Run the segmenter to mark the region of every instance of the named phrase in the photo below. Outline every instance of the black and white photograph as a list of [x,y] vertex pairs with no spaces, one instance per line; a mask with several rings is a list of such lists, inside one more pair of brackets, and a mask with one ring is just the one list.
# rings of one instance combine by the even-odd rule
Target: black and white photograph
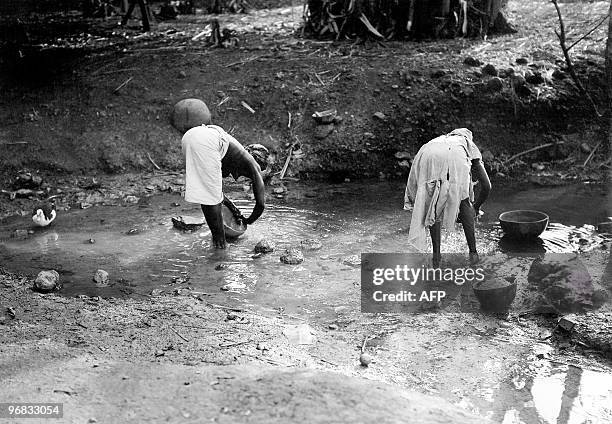
[[439,424],[612,424],[612,205],[609,179],[612,166],[612,1],[591,0],[0,0],[0,423]]

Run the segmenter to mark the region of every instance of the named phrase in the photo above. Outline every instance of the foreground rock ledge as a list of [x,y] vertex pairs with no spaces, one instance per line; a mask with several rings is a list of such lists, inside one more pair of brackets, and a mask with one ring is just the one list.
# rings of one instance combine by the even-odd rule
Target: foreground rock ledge
[[[335,373],[280,367],[265,367],[249,365],[225,366],[201,366],[195,367],[180,365],[119,362],[99,362],[96,366],[82,357],[56,363],[52,366],[34,371],[26,369],[5,381],[4,393],[13,401],[34,401],[31,382],[41,389],[35,395],[50,401],[63,403],[65,422],[86,422],[94,418],[97,422],[188,422],[253,423],[405,423],[424,424],[447,423],[488,423],[481,417],[475,417],[440,398],[403,390],[385,383],[366,380]],[[70,383],[65,388],[61,382]]]

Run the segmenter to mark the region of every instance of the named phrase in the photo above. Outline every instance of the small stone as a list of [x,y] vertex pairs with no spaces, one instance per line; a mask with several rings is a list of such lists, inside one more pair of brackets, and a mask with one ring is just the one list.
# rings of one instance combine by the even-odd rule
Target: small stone
[[360,360],[360,364],[365,367],[369,366],[369,365],[372,361],[372,356],[365,352],[362,352],[359,359]]
[[386,120],[386,115],[384,113],[380,112],[377,112],[373,114],[373,117],[383,121]]
[[567,78],[567,75],[562,71],[558,69],[557,69],[553,71],[552,76],[554,79],[559,80],[563,80]]
[[592,150],[591,146],[587,143],[585,142],[580,145],[580,149],[583,153],[587,154],[591,152]]
[[317,250],[321,249],[323,245],[322,244],[320,240],[316,239],[305,239],[307,240],[302,240],[300,243],[302,248],[306,250]]
[[87,240],[87,243],[91,244],[95,244],[96,240],[95,242],[95,239],[91,238]]
[[100,269],[98,269],[94,275],[93,280],[96,284],[100,286],[104,286],[108,285],[109,277],[109,275],[107,271]]
[[285,192],[286,192],[286,188],[281,186],[280,187],[276,187],[273,189],[273,193],[276,194],[281,194]]
[[522,57],[515,59],[516,64],[521,65],[527,65],[529,62],[527,58]]
[[47,293],[55,290],[59,288],[59,273],[54,270],[46,270],[40,272],[37,276],[34,283],[34,289],[38,291],[43,293]]
[[533,170],[540,172],[544,170],[545,168],[546,167],[542,164],[538,163],[533,163],[531,166]]
[[487,81],[486,86],[487,91],[492,92],[498,92],[502,90],[504,86],[503,80],[501,78],[497,77],[493,77]]
[[187,76],[186,72],[182,70],[181,70],[178,75],[179,78],[186,78]]
[[16,238],[26,238],[28,235],[28,230],[20,229],[16,229],[11,235],[11,237]]
[[290,248],[285,250],[283,254],[280,257],[280,261],[286,264],[295,265],[302,263],[304,260],[304,256],[301,250],[295,247]]
[[463,62],[465,65],[475,67],[483,65],[481,64],[483,63],[479,60],[470,56],[469,56],[465,58]]
[[494,157],[493,153],[489,150],[486,150],[482,152],[482,158],[483,162],[487,163],[491,163],[494,161]]
[[126,232],[127,235],[135,235],[139,234],[140,231],[138,229],[134,228],[131,229]]
[[332,124],[327,124],[323,125],[316,125],[314,133],[314,137],[318,139],[323,139],[325,138],[334,131],[334,125]]
[[218,270],[223,270],[228,268],[228,265],[223,263],[222,263],[215,265],[215,270],[220,271]]
[[331,324],[327,327],[331,330],[338,330],[338,328],[339,328],[337,324]]
[[394,157],[400,160],[405,159],[411,159],[412,155],[408,152],[404,151],[399,151],[395,153]]
[[498,72],[496,68],[492,64],[488,64],[482,67],[482,73],[486,75],[495,76],[499,75],[498,74]]
[[431,77],[435,79],[443,77],[445,74],[446,76],[446,71],[445,71],[441,69],[437,69],[431,73]]
[[165,352],[161,350],[157,350],[155,353],[155,357],[158,357],[165,356]]
[[135,196],[131,195],[129,195],[125,197],[124,201],[127,203],[137,203],[139,200],[139,198]]
[[531,84],[537,85],[541,84],[545,82],[544,78],[541,74],[540,72],[526,72],[525,75],[525,81]]
[[269,346],[264,342],[259,342],[256,347],[256,349],[261,351],[263,351],[261,352],[270,350]]
[[266,239],[262,239],[255,245],[254,252],[257,253],[270,253],[274,251],[275,247],[274,243]]

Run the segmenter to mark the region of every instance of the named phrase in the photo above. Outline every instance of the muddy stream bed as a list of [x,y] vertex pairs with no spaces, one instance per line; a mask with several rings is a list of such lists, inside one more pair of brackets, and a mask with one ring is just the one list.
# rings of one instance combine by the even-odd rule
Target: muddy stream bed
[[[60,211],[55,222],[48,228],[34,229],[28,217],[13,217],[0,222],[0,264],[8,270],[34,276],[42,269],[55,269],[60,273],[63,287],[60,293],[66,296],[145,297],[162,291],[167,293],[188,289],[208,302],[239,307],[272,314],[280,312],[317,326],[360,320],[360,253],[395,253],[408,251],[406,240],[410,214],[401,209],[404,185],[399,182],[315,186],[291,185],[286,199],[270,197],[265,214],[240,238],[230,242],[227,251],[214,251],[207,226],[188,234],[172,227],[171,216],[201,217],[199,206],[188,204],[177,194],[164,194],[141,198],[137,204],[92,207],[84,210]],[[477,241],[481,257],[515,253],[572,252],[598,248],[605,240],[593,227],[610,215],[607,187],[580,183],[572,186],[523,190],[497,188],[483,208],[485,212],[477,227]],[[482,360],[480,373],[488,375],[486,382],[454,399],[455,403],[505,424],[525,422],[559,423],[612,422],[612,374],[607,364],[596,360],[588,367],[578,367],[554,361],[523,361],[510,380],[496,381],[495,376],[505,365],[497,359]],[[532,209],[544,211],[551,217],[549,228],[536,243],[527,246],[514,244],[505,240],[496,218],[501,212],[515,209]],[[503,338],[489,337],[482,348],[503,351],[505,343],[515,344],[535,355],[545,355],[550,346],[546,343],[531,345],[511,328]],[[407,350],[414,334],[399,330],[389,332],[377,341],[389,359],[395,351]],[[303,245],[305,261],[298,265],[284,265],[278,258],[285,248]],[[447,252],[463,253],[467,250],[462,232],[450,235],[443,245]],[[458,366],[438,373],[438,378],[447,374],[450,386],[461,386],[461,373],[471,371]],[[276,251],[260,256],[254,255],[253,248],[258,241],[265,238],[275,243]],[[250,211],[252,204],[245,192],[228,193],[242,210]],[[98,268],[109,272],[109,282],[101,287],[91,279]],[[453,355],[470,356],[469,342],[460,352],[446,352],[451,363]],[[378,317],[391,328],[398,328],[396,316]],[[461,310],[478,314],[478,306],[461,304]],[[32,229],[34,233],[15,238],[15,230]],[[452,396],[443,389],[430,389],[446,397]],[[374,376],[402,383],[394,377]],[[401,375],[399,368],[389,374]],[[433,338],[431,351],[437,351]],[[415,363],[427,361],[416,357]]]

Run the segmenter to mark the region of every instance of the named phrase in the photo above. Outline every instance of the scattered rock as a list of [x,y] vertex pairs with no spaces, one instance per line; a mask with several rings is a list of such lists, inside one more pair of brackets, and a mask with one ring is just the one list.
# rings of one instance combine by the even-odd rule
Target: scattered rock
[[262,239],[255,245],[254,252],[257,253],[264,253],[262,254],[274,252],[275,248],[275,244],[272,242],[266,239]]
[[327,124],[323,125],[316,125],[314,133],[314,137],[318,139],[323,139],[325,138],[334,131],[334,125],[332,124]]
[[488,64],[484,66],[483,66],[481,70],[484,75],[497,76],[498,76],[498,72],[496,68],[492,64]]
[[281,186],[273,188],[273,193],[276,194],[282,194],[286,192],[286,188],[282,186]]
[[342,258],[341,262],[345,265],[346,265],[354,267],[359,267],[361,264],[361,259],[359,255],[352,255]]
[[562,71],[558,69],[557,69],[553,71],[552,76],[554,79],[559,80],[563,80],[567,78],[567,75]]
[[46,293],[56,290],[60,288],[59,281],[59,273],[54,270],[46,270],[40,272],[37,276],[34,283],[34,289],[39,292]]
[[490,163],[489,164],[493,162],[495,158],[493,154],[490,150],[486,150],[482,152],[482,158],[483,162],[488,163]]
[[403,151],[399,151],[395,153],[394,157],[401,160],[404,159],[411,159],[411,155],[412,156],[409,152]]
[[228,265],[224,263],[220,263],[215,266],[215,270],[220,271],[218,270],[223,270],[229,268],[229,266]]
[[580,260],[577,254],[548,253],[543,257],[535,259],[530,268],[527,276],[529,284],[528,289],[535,292],[533,296],[528,296],[530,304],[527,308],[540,312],[564,314],[584,311],[600,307],[607,299],[609,295],[606,290],[593,281],[586,267]]
[[515,59],[516,64],[521,65],[527,65],[529,62],[530,61],[526,58],[522,57]]
[[12,238],[27,238],[28,236],[28,230],[22,229],[17,229],[13,231],[11,235]]
[[37,175],[33,175],[29,172],[20,172],[13,183],[13,187],[16,189],[34,189],[38,188],[42,185],[43,181],[42,177]]
[[109,275],[107,271],[100,269],[98,269],[95,273],[93,277],[93,281],[99,286],[107,286],[109,281]]
[[386,120],[386,115],[384,113],[380,112],[377,112],[373,114],[373,117],[383,121]]
[[544,78],[540,72],[529,72],[529,71],[525,73],[525,78],[526,82],[531,83],[529,84],[537,85],[541,84],[545,82]]
[[470,56],[469,56],[465,58],[463,62],[465,65],[475,67],[483,65],[481,64],[483,63],[479,60]]
[[365,367],[369,366],[369,365],[372,361],[372,356],[369,354],[365,352],[362,352],[359,359],[361,365]]
[[592,150],[591,146],[588,143],[584,142],[580,145],[580,149],[583,153],[587,154],[591,152]]
[[124,200],[127,203],[138,203],[139,199],[137,196],[129,195],[125,197]]
[[256,349],[262,351],[262,352],[269,351],[270,349],[267,343],[263,342],[259,342],[256,347]]
[[283,254],[280,257],[280,261],[286,264],[295,265],[302,263],[304,261],[304,257],[303,253],[300,249],[295,247],[290,248],[285,250]]
[[305,239],[300,242],[301,246],[303,249],[312,251],[321,249],[323,245],[322,244],[320,240],[316,239]]
[[503,90],[504,86],[503,80],[501,78],[497,77],[492,77],[494,78],[489,79],[486,84],[486,90],[490,92],[498,92],[502,90]]

